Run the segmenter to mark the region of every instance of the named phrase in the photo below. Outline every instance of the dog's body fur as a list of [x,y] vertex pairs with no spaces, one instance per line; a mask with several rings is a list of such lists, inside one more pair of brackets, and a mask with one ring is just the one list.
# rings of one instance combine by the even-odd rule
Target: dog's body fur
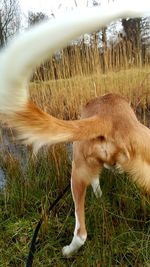
[[[127,172],[139,185],[144,187],[147,192],[150,192],[150,130],[139,122],[130,106],[124,98],[118,95],[113,94],[109,94],[96,99],[88,103],[83,110],[81,120],[73,121],[66,121],[60,120],[42,111],[28,99],[27,84],[34,67],[54,53],[57,49],[65,46],[68,41],[87,31],[91,31],[99,27],[105,26],[109,22],[119,17],[140,16],[150,11],[150,5],[144,6],[141,0],[141,7],[134,5],[129,8],[126,4],[123,6],[113,5],[104,9],[91,9],[90,11],[74,12],[64,18],[44,23],[36,27],[22,36],[19,36],[11,42],[5,50],[3,50],[0,56],[0,77],[1,81],[0,90],[0,111],[2,119],[17,130],[19,138],[24,140],[28,144],[33,143],[35,150],[46,144],[53,144],[68,141],[74,141],[73,150],[72,179],[71,178],[72,191],[75,204],[75,208],[76,224],[74,233],[74,237],[70,245],[63,248],[63,254],[69,256],[81,246],[84,244],[87,236],[84,219],[84,201],[87,186],[91,184],[96,196],[100,197],[102,193],[99,184],[99,174],[103,166],[108,167],[116,166],[119,170]],[[48,41],[52,36],[53,40]],[[10,67],[13,62],[13,68]]]
[[[94,99],[86,105],[82,112],[82,118],[86,118],[96,116],[105,122],[107,131],[104,135],[102,134],[93,139],[74,142],[73,147],[72,179],[72,192],[75,204],[76,224],[74,235],[74,237],[71,244],[63,249],[64,255],[70,255],[82,245],[84,244],[87,235],[86,230],[84,216],[84,203],[87,186],[92,185],[96,197],[101,197],[102,193],[99,182],[99,176],[101,173],[103,166],[107,168],[116,167],[119,171],[128,173],[130,178],[144,188],[149,194],[150,192],[150,130],[138,121],[132,109],[126,100],[121,96],[114,94],[108,94],[98,98]],[[97,120],[96,124],[101,134],[101,126]]]

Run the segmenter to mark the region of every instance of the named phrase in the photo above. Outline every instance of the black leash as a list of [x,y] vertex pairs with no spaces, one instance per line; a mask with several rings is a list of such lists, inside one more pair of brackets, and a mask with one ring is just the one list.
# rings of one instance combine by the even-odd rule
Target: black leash
[[[38,223],[35,229],[32,239],[29,250],[29,252],[27,260],[26,267],[32,267],[33,260],[34,254],[36,250],[36,240],[38,233],[43,221],[43,217],[42,216]],[[57,204],[62,198],[69,189],[70,187],[70,182],[65,188],[58,196],[56,199],[49,208],[48,211],[50,212]]]

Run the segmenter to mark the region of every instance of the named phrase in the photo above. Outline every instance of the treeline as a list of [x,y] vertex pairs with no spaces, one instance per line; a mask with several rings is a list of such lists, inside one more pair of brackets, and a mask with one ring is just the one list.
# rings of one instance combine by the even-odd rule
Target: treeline
[[[123,29],[122,32],[118,34],[116,28],[116,37],[114,43],[109,40],[108,28],[104,28],[101,30],[87,36],[83,36],[76,41],[71,43],[68,47],[59,52],[50,60],[38,69],[34,75],[34,79],[38,79],[42,80],[66,78],[72,77],[78,75],[87,75],[99,72],[106,73],[104,72],[115,70],[125,69],[133,67],[137,67],[150,64],[150,18],[125,19],[120,20]],[[41,13],[42,12],[37,13],[29,12],[28,22],[29,26],[37,23],[48,18],[45,14]],[[113,27],[117,28],[117,24],[114,24]],[[53,13],[50,17],[55,17]],[[109,32],[111,32],[111,28],[110,26]]]

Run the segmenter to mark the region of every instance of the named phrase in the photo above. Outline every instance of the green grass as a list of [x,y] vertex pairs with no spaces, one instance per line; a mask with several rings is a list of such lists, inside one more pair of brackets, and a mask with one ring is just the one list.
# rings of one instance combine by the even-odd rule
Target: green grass
[[[48,217],[48,212],[49,200],[51,204],[70,180],[71,164],[68,158],[66,145],[59,145],[49,149],[42,149],[36,157],[33,157],[31,148],[29,146],[27,158],[23,156],[22,164],[10,151],[6,152],[5,144],[3,144],[4,154],[0,159],[0,165],[7,176],[7,181],[5,189],[0,191],[0,267],[24,267],[27,256],[32,235],[41,214],[44,215],[44,221],[38,237],[37,249],[34,259],[33,267],[114,267],[118,266],[123,267],[146,267],[150,266],[150,198],[138,189],[126,176],[106,171],[102,174],[101,184],[103,195],[100,201],[96,199],[90,187],[86,198],[86,222],[88,233],[88,238],[86,244],[81,248],[79,252],[69,259],[62,258],[61,248],[70,242],[73,234],[74,226],[74,207],[70,191],[65,196],[53,210]],[[141,120],[147,125],[146,114],[149,101],[150,83],[147,74],[149,72],[148,68],[142,68],[140,69],[133,69],[117,72],[110,72],[107,74],[98,74],[86,77],[82,77],[78,76],[74,78],[55,81],[50,81],[34,83],[30,84],[31,94],[32,98],[44,109],[61,118],[74,118],[78,117],[80,106],[91,98],[107,92],[118,92],[126,96],[132,103],[135,108],[140,100],[140,114]],[[1,138],[1,145],[3,142],[3,135]],[[22,169],[22,165],[26,166]]]
[[[73,202],[69,191],[51,213],[49,217],[46,211],[48,206],[48,197],[53,201],[59,193],[58,187],[59,177],[51,177],[54,181],[49,182],[48,177],[50,174],[48,161],[47,160],[39,170],[35,169],[33,174],[29,178],[29,183],[33,186],[28,189],[28,196],[24,204],[23,210],[19,209],[14,213],[12,209],[14,209],[13,205],[8,199],[6,205],[5,200],[1,195],[1,205],[2,209],[1,213],[0,234],[1,232],[0,243],[0,250],[1,254],[0,266],[24,266],[28,251],[28,248],[33,232],[40,217],[39,213],[45,214],[45,219],[38,238],[37,252],[35,253],[34,266],[59,266],[107,266],[147,266],[150,261],[150,242],[149,238],[150,224],[150,211],[149,198],[140,192],[125,176],[106,172],[102,174],[101,184],[103,191],[103,197],[99,200],[96,199],[91,189],[88,190],[86,201],[86,221],[88,232],[88,239],[84,247],[70,259],[62,258],[61,247],[70,242],[72,237],[74,225],[74,215]],[[34,188],[32,183],[34,178],[37,179]],[[16,200],[16,207],[22,199],[23,198]],[[67,182],[67,180],[62,182],[62,188]],[[46,180],[43,179],[46,171],[47,171]],[[41,183],[37,191],[37,183]],[[42,177],[42,171],[44,176]]]

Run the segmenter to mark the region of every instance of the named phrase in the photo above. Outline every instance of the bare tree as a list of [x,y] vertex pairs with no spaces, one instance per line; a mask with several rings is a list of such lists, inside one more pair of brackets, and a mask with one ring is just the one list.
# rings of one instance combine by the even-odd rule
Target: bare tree
[[148,63],[149,61],[150,63],[150,17],[146,17],[142,18],[141,26],[142,30],[141,29],[142,41],[142,59],[144,64]]
[[141,27],[142,18],[135,18],[133,19],[122,19],[122,24],[124,31],[126,35],[126,39],[129,44],[129,42],[131,43],[132,51],[132,58],[130,60],[135,62],[137,64],[142,63],[142,53],[141,55],[142,49],[141,51],[142,45]]
[[0,46],[4,46],[7,42],[8,39],[12,36],[19,30],[20,24],[20,9],[19,5],[18,0],[1,0],[0,3]]
[[[28,13],[28,25],[31,26],[40,22],[44,20],[48,20],[49,17],[45,14],[41,12],[37,12],[35,13],[31,11]],[[52,13],[51,16],[54,16]]]

